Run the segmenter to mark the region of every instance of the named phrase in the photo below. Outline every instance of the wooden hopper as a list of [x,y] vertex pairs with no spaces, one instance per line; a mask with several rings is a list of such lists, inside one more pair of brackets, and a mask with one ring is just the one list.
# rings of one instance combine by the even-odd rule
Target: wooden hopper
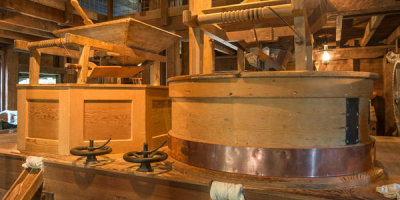
[[70,28],[58,30],[53,32],[57,37],[64,37],[66,33],[69,33],[87,37],[94,39],[121,45],[125,45],[132,48],[138,49],[145,50],[157,53],[167,48],[175,42],[181,38],[181,36],[174,34],[142,22],[131,18],[125,18],[123,19],[116,20],[100,23]]

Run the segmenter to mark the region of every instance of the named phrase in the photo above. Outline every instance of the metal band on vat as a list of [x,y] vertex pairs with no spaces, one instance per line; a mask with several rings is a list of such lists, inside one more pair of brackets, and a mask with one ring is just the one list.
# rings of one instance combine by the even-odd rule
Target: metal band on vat
[[369,143],[346,146],[322,148],[265,148],[234,146],[229,146],[189,141],[170,136],[169,143],[170,155],[176,160],[196,167],[225,172],[273,177],[322,177],[351,175],[372,169],[374,165],[375,155],[375,142],[372,138]]

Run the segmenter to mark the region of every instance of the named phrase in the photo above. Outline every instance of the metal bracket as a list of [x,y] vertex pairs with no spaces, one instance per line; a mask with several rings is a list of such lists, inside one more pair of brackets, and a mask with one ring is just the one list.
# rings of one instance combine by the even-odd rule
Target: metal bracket
[[346,145],[350,145],[357,144],[359,141],[359,137],[358,139],[359,133],[359,98],[346,98],[346,128],[345,126],[346,134]]

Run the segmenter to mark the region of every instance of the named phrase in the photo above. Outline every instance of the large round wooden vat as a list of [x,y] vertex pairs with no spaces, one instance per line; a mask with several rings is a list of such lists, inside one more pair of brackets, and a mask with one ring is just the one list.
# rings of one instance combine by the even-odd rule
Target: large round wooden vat
[[169,79],[170,93],[172,100],[172,129],[170,133],[170,153],[173,158],[184,163],[198,167],[226,172],[254,175],[286,177],[319,177],[348,175],[368,171],[374,167],[374,141],[369,135],[369,101],[373,88],[373,80],[378,75],[364,72],[249,72],[221,74],[182,76]]

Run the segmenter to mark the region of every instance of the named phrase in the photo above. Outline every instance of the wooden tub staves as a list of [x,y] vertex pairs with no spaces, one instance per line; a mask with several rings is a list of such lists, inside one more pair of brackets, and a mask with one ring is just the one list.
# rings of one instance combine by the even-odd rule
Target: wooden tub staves
[[172,102],[172,129],[170,133],[170,154],[176,160],[196,167],[232,173],[273,177],[322,177],[350,175],[365,172],[374,168],[374,141],[369,135],[369,98],[372,94],[373,81],[378,75],[361,72],[297,72],[283,71],[279,72],[250,72],[219,74],[182,76],[169,79],[170,95]]

